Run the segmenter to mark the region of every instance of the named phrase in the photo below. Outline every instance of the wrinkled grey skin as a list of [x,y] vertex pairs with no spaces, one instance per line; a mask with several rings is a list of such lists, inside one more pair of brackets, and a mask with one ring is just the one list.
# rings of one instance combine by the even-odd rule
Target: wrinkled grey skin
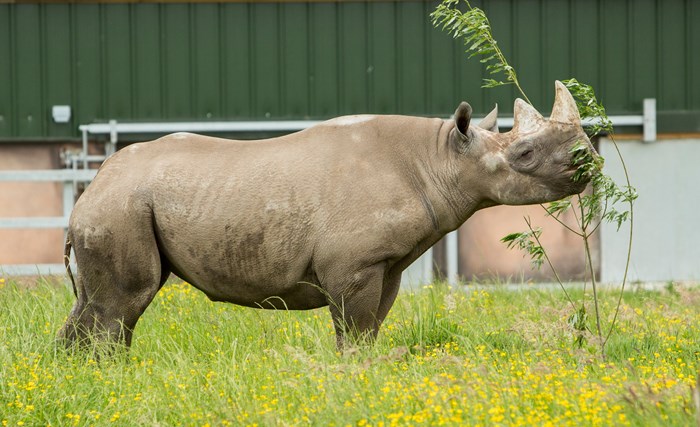
[[553,201],[582,191],[587,183],[571,181],[575,171],[570,152],[576,141],[587,141],[573,99],[564,86],[557,81],[555,107],[549,121],[520,99],[515,102],[515,127],[510,133],[497,133],[495,110],[478,127],[470,125],[471,106],[462,102],[452,120],[397,116],[350,116],[337,118],[289,136],[259,141],[235,141],[182,133],[127,147],[108,159],[74,208],[69,225],[67,251],[73,246],[80,274],[76,289],[78,299],[60,335],[70,343],[89,337],[130,344],[134,326],[171,272],[203,291],[211,299],[252,307],[282,309],[311,309],[329,305],[340,348],[345,338],[374,337],[395,300],[403,270],[448,232],[456,229],[479,209],[501,204],[518,205]]

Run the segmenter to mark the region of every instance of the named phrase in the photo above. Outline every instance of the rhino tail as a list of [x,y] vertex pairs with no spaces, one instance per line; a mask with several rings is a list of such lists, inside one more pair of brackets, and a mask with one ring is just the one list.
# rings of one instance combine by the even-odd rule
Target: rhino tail
[[65,245],[64,256],[64,264],[68,275],[71,281],[75,297],[78,298],[77,288],[73,274],[70,265],[70,257],[72,246],[71,239],[70,241],[70,236],[67,236]]

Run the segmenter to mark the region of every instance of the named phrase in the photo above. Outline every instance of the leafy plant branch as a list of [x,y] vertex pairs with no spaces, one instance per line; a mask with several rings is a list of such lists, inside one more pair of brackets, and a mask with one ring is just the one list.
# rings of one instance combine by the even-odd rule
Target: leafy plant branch
[[[576,195],[579,213],[571,209],[573,205],[571,197],[542,206],[553,219],[583,240],[588,272],[592,284],[596,327],[601,347],[601,353],[605,358],[605,345],[613,330],[618,314],[630,264],[633,227],[633,204],[637,196],[636,190],[631,186],[625,162],[615,141],[612,122],[608,117],[602,104],[598,102],[593,88],[572,78],[563,82],[575,99],[581,118],[586,124],[586,131],[590,138],[603,133],[610,137],[622,163],[627,186],[620,187],[608,176],[602,172],[604,161],[602,157],[592,153],[582,140],[571,149],[573,162],[578,168],[572,180],[590,179],[591,191],[584,195]],[[469,57],[480,56],[480,63],[485,64],[488,75],[502,75],[501,80],[486,78],[482,87],[488,88],[513,84],[528,103],[532,104],[522,88],[515,70],[507,61],[492,34],[491,24],[483,10],[471,6],[468,0],[464,0],[466,12],[458,10],[459,0],[444,0],[431,15],[432,24],[449,33],[454,39],[462,37]],[[598,289],[589,240],[604,221],[616,224],[618,231],[623,223],[630,221],[629,243],[624,275],[615,313],[608,332],[604,339],[598,300]],[[519,248],[528,254],[534,267],[539,268],[546,261],[575,311],[569,318],[569,323],[577,332],[575,344],[582,347],[585,340],[583,333],[587,328],[586,324],[588,317],[584,301],[577,310],[540,240],[542,229],[533,227],[530,218],[524,218],[529,231],[507,235],[501,240],[511,248]],[[560,215],[571,210],[578,228],[570,226],[561,220]],[[628,205],[629,209],[617,209],[620,202]]]
[[[601,156],[594,158],[589,150],[581,150],[578,145],[572,150],[580,152],[575,155],[574,162],[581,165],[574,176],[575,180],[589,173],[591,180],[591,192],[585,195],[577,195],[581,216],[579,223],[582,237],[593,290],[598,334],[601,341],[601,350],[604,356],[605,345],[609,339],[615,326],[628,276],[633,238],[633,205],[638,195],[635,188],[631,185],[625,161],[614,138],[614,130],[604,108],[597,100],[593,88],[574,79],[563,81],[576,101],[582,119],[591,119],[587,132],[591,138],[603,132],[607,134],[613,144],[624,171],[626,185],[621,187],[601,171],[604,161]],[[630,223],[625,268],[615,311],[607,333],[603,339],[598,307],[597,288],[589,240],[603,221],[616,224],[618,231],[625,222]],[[621,203],[627,205],[627,209],[618,210],[615,206]],[[556,212],[556,209],[547,208],[548,213]],[[594,221],[598,221],[594,226],[590,227]]]
[[528,227],[528,231],[517,233],[511,233],[500,240],[506,244],[509,249],[517,248],[526,251],[530,256],[533,267],[539,269],[545,260],[557,278],[557,282],[561,285],[563,292],[574,310],[576,308],[575,304],[563,284],[547,253],[541,243],[539,238],[542,232],[540,227],[533,228],[530,217],[524,217],[525,221]]
[[493,37],[489,20],[482,9],[472,7],[468,0],[464,1],[468,9],[464,13],[454,7],[458,5],[459,0],[444,0],[431,14],[432,24],[436,27],[440,26],[443,31],[447,31],[455,39],[462,37],[468,53],[471,52],[469,58],[481,55],[480,62],[486,65],[486,70],[489,75],[497,75],[503,73],[506,81],[489,78],[484,78],[482,87],[489,88],[512,84],[516,87],[526,101],[532,104],[522,88],[518,79],[515,69],[509,65],[497,42]]

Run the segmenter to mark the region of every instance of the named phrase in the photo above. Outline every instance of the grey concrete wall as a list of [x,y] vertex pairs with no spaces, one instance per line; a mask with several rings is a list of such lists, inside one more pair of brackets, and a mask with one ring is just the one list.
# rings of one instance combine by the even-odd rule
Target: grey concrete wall
[[[628,169],[632,185],[637,189],[639,196],[635,204],[632,255],[629,276],[630,281],[700,281],[700,229],[698,223],[700,209],[700,139],[661,139],[650,144],[637,141],[617,141]],[[617,232],[615,224],[603,224],[601,232],[601,281],[606,282],[618,282],[623,278],[629,231],[629,226],[624,226]],[[606,172],[619,183],[624,183],[622,165],[610,140],[601,140],[600,151],[606,160]]]

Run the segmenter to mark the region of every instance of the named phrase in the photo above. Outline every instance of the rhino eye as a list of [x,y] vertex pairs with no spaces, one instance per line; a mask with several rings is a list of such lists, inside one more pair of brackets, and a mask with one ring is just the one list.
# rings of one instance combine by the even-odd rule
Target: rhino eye
[[536,155],[537,153],[537,145],[529,141],[523,141],[517,145],[509,155],[509,160],[511,167],[520,172],[525,173],[532,173],[540,164],[542,159],[538,159]]
[[528,161],[531,160],[534,154],[534,150],[530,148],[521,153],[520,155],[520,159],[524,161]]

